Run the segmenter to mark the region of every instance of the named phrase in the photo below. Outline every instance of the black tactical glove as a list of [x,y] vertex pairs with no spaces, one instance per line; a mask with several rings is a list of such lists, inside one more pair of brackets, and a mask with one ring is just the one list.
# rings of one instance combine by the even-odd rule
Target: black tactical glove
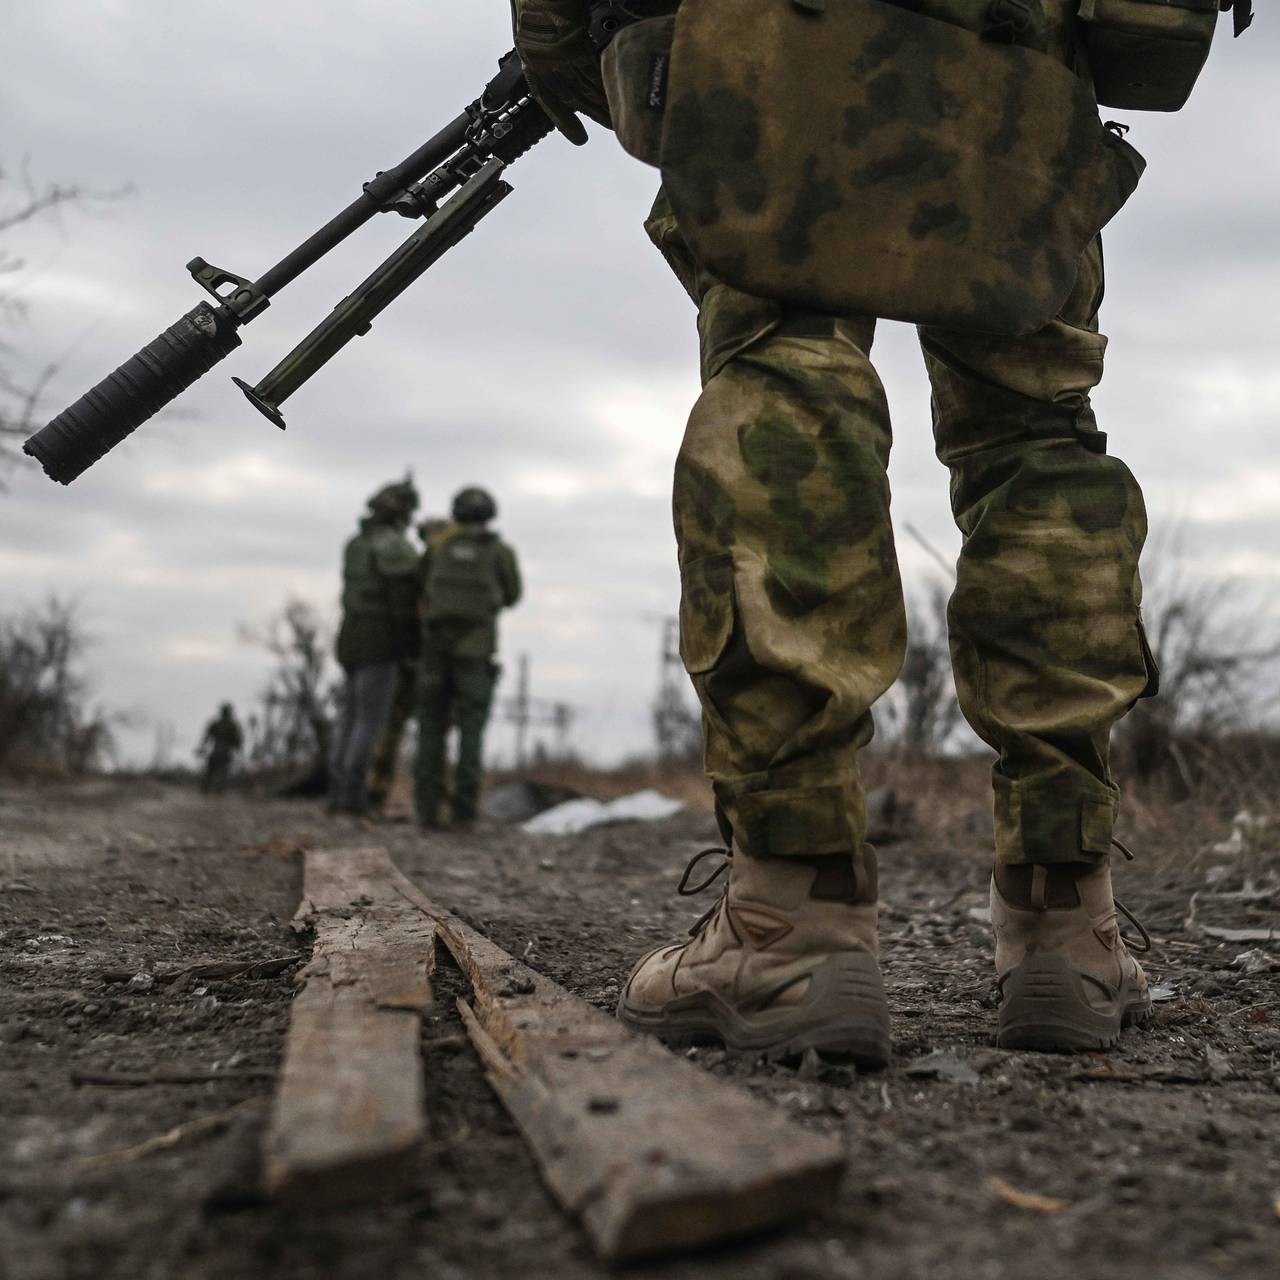
[[610,115],[600,71],[599,56],[589,38],[588,0],[512,0],[516,43],[532,93],[559,130],[576,146],[587,142],[587,133],[576,113],[583,114],[606,126],[610,126]]

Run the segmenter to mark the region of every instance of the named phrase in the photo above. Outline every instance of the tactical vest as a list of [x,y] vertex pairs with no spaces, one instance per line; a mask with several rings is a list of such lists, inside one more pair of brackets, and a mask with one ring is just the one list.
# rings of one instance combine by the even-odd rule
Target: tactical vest
[[344,555],[342,608],[344,615],[365,617],[376,616],[384,617],[389,621],[405,607],[393,597],[394,593],[386,576],[379,571],[377,560],[378,542],[387,538],[402,540],[394,530],[375,526],[366,530],[347,544]]
[[967,6],[923,0],[917,11],[883,0],[684,0],[675,17],[642,21],[619,32],[604,55],[603,71],[619,139],[630,152],[659,165],[669,203],[696,258],[717,278],[747,293],[839,314],[862,314],[948,328],[1017,335],[1034,332],[1056,315],[1074,286],[1082,253],[1132,192],[1145,164],[1139,154],[1099,120],[1093,93],[1061,55],[1014,43],[996,43],[941,16],[970,12]]
[[1185,104],[1207,59],[1221,9],[1233,9],[1237,36],[1252,22],[1251,0],[1160,0],[1080,0],[1081,48],[1101,106],[1130,110],[1177,111]]
[[424,617],[429,622],[455,621],[483,624],[492,622],[502,607],[502,594],[498,571],[500,544],[496,534],[489,532],[473,533],[460,532],[444,537],[431,548],[424,590]]

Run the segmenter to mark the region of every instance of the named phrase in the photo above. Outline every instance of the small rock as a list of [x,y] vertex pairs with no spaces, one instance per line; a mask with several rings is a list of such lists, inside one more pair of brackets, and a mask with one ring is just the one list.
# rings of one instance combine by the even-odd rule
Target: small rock
[[1260,948],[1255,948],[1241,953],[1232,961],[1232,967],[1241,970],[1247,975],[1270,971],[1277,962],[1270,954]]
[[816,1051],[812,1049],[807,1049],[804,1054],[796,1073],[798,1079],[804,1081],[817,1081],[820,1076],[822,1065],[819,1057]]
[[535,990],[535,984],[532,979],[526,976],[514,976],[509,979],[498,989],[497,994],[501,997],[509,998],[522,995],[532,994]]
[[1228,1145],[1228,1136],[1214,1120],[1211,1118],[1204,1121],[1197,1132],[1197,1136],[1201,1141],[1215,1145],[1224,1147]]
[[11,1044],[17,1043],[28,1036],[31,1032],[30,1024],[18,1021],[0,1023],[0,1043]]
[[139,992],[148,992],[154,987],[154,977],[144,971],[133,975],[125,986],[127,990]]
[[980,1083],[980,1076],[965,1062],[952,1053],[938,1051],[918,1060],[907,1067],[904,1072],[908,1077],[920,1079],[935,1079],[943,1082],[973,1085]]
[[1231,1060],[1227,1055],[1210,1048],[1205,1050],[1205,1065],[1209,1079],[1215,1082],[1220,1082],[1233,1078],[1235,1071]]

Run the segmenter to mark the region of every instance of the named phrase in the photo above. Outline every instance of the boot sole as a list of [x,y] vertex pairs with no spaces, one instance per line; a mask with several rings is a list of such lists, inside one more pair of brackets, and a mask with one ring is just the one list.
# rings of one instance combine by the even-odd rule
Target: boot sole
[[891,1048],[887,1000],[876,958],[863,952],[835,957],[813,975],[811,990],[803,1004],[792,1008],[744,1014],[707,990],[673,1000],[657,1012],[629,1006],[624,993],[617,1007],[617,1017],[633,1029],[657,1036],[671,1048],[716,1043],[731,1051],[757,1054],[772,1060],[796,1059],[811,1049],[830,1061],[850,1062],[862,1069],[878,1069],[888,1064]]
[[1115,997],[1113,1010],[1106,1012],[1094,1008],[1086,998],[1086,978],[1061,957],[1048,954],[1031,956],[1009,974],[1004,983],[1004,999],[1000,1007],[997,1046],[1012,1050],[1073,1053],[1110,1049],[1118,1043],[1123,1029],[1144,1024],[1150,1020],[1152,1008],[1149,996],[1134,984],[1127,984]]

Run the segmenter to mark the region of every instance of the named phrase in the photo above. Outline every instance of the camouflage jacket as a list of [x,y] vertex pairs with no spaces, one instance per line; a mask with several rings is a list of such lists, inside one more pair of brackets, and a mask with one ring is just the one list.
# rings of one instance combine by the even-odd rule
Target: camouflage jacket
[[497,617],[502,609],[516,605],[523,589],[515,552],[493,531],[458,525],[431,543],[424,559],[422,611],[426,647],[461,657],[489,657],[497,650]]
[[420,565],[420,557],[403,533],[387,523],[368,517],[361,522],[360,532],[345,545],[343,557],[342,621],[336,645],[338,661],[345,669],[412,658],[416,654],[418,633],[416,610]]

